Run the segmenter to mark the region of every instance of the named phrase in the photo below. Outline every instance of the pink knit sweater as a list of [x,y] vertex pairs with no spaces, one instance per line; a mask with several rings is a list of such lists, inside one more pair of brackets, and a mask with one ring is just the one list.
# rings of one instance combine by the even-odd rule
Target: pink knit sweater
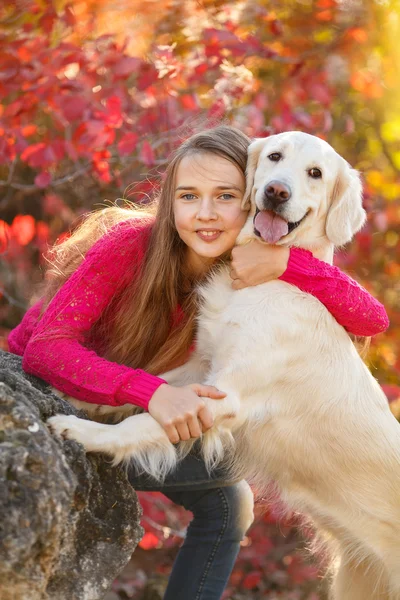
[[[130,403],[146,408],[155,390],[166,381],[143,371],[102,359],[102,341],[96,330],[96,324],[106,310],[110,311],[128,282],[137,275],[143,261],[152,225],[131,220],[115,226],[89,250],[82,263],[57,293],[39,321],[40,302],[30,308],[19,325],[9,335],[8,341],[10,351],[23,357],[23,367],[25,371],[40,377],[59,390],[78,399],[95,404],[118,405]],[[363,288],[337,268],[318,260],[307,250],[293,248],[290,252],[288,267],[280,279],[294,285],[319,299],[342,326],[355,335],[369,336],[385,330],[388,326],[388,318],[383,306]]]

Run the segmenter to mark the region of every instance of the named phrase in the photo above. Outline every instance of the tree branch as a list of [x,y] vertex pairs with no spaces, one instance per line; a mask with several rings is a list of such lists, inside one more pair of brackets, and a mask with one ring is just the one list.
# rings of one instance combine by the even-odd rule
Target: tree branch
[[0,295],[4,296],[4,297],[9,303],[10,304],[19,308],[21,308],[26,311],[28,307],[27,305],[20,302],[9,295],[4,288],[0,288]]

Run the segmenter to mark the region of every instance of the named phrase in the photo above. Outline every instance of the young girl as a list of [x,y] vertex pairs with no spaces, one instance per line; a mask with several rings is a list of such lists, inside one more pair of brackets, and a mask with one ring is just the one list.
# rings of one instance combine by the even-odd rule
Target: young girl
[[[147,410],[164,428],[172,442],[198,437],[212,425],[212,418],[200,396],[223,398],[225,392],[199,383],[181,388],[170,386],[157,375],[186,362],[194,341],[196,308],[194,288],[217,262],[228,260],[236,238],[247,217],[241,205],[245,187],[245,171],[249,138],[234,128],[221,126],[195,135],[182,144],[169,164],[160,196],[153,208],[153,216],[138,209],[127,210],[111,208],[90,217],[72,237],[55,249],[56,267],[43,299],[27,312],[22,322],[9,336],[9,350],[22,356],[25,371],[39,376],[64,393],[86,402],[112,406],[131,404]],[[158,490],[193,513],[193,519],[174,565],[164,600],[216,600],[221,597],[237,555],[240,543],[253,518],[253,496],[246,481],[232,482],[221,469],[209,474],[194,450],[161,487],[130,469],[128,478],[135,489]],[[387,328],[387,317],[383,307],[355,282],[336,268],[318,260],[308,251],[296,248],[288,249],[256,243],[234,249],[231,272],[235,289],[279,278],[315,295],[350,333],[367,337]]]

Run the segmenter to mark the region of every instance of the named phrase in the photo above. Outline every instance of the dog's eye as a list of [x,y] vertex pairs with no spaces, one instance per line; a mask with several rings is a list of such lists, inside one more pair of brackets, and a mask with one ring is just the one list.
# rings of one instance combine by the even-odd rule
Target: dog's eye
[[316,179],[322,177],[322,173],[320,169],[318,168],[311,168],[308,172],[309,176]]
[[282,157],[281,153],[277,152],[274,152],[268,156],[269,159],[274,162],[278,162]]

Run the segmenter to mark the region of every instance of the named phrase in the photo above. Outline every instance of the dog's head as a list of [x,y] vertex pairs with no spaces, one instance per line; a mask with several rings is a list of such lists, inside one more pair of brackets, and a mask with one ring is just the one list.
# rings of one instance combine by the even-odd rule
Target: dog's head
[[362,188],[359,175],[328,143],[314,136],[295,131],[255,140],[250,146],[247,170],[247,187],[242,206],[250,208],[250,217],[252,225],[252,234],[271,244],[294,245],[310,248],[331,244],[341,246],[348,242],[365,222],[365,212],[362,206]]

